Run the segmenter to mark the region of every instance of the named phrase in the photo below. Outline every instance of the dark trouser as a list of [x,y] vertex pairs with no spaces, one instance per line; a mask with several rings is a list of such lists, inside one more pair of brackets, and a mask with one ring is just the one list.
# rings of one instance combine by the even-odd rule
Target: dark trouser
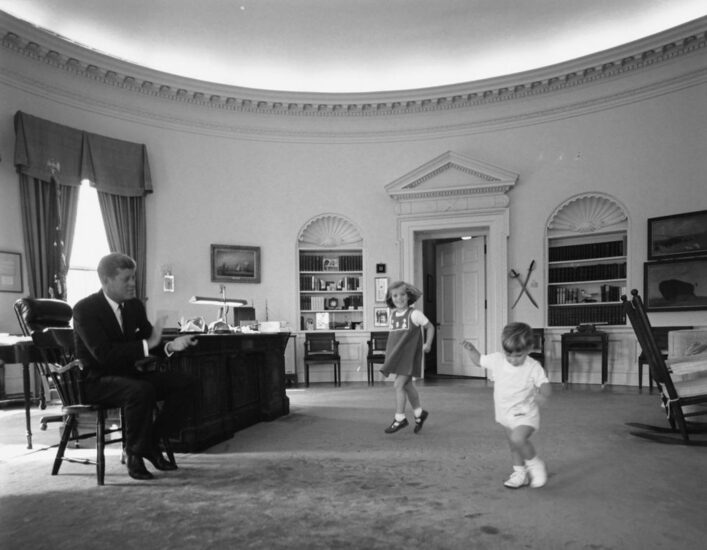
[[[126,426],[126,451],[131,454],[142,455],[151,454],[162,437],[175,433],[182,419],[182,412],[186,410],[191,386],[189,378],[173,373],[150,372],[128,376],[106,375],[99,378],[86,380],[84,387],[85,397],[88,402],[114,408],[122,408]],[[164,402],[160,412],[155,416],[156,404],[159,400]]]

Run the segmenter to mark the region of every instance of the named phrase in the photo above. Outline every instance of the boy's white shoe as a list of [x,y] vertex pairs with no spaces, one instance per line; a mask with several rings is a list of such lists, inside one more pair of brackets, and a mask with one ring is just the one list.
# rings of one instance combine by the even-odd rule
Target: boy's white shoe
[[526,461],[526,465],[530,479],[530,487],[537,488],[544,486],[547,480],[547,472],[545,463],[537,457],[530,461]]
[[516,489],[528,485],[529,481],[527,470],[525,468],[519,469],[514,468],[513,472],[510,476],[504,483],[504,487]]

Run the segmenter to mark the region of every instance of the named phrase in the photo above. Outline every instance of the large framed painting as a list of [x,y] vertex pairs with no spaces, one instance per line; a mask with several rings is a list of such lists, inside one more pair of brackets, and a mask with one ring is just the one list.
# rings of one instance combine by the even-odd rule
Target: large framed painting
[[703,258],[688,258],[657,262],[648,262],[644,264],[644,300],[648,311],[679,311],[707,309],[707,257]]
[[707,255],[707,210],[685,213],[648,219],[648,260],[658,260],[682,257]]
[[261,283],[261,254],[260,247],[249,246],[211,244],[211,281],[216,282]]

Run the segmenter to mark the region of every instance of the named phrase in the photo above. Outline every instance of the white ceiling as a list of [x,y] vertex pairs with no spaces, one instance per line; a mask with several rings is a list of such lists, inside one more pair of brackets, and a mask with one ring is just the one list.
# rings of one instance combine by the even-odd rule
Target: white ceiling
[[547,66],[618,46],[707,15],[707,1],[697,0],[0,0],[0,10],[89,48],[135,64],[181,76],[228,85],[271,90],[314,92],[365,92],[412,89],[474,81]]

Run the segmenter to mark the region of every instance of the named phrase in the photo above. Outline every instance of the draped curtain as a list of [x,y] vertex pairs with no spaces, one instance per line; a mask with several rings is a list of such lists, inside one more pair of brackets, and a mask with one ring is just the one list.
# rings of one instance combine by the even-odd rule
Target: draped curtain
[[66,268],[69,264],[78,204],[78,187],[65,186],[20,174],[20,205],[23,222],[23,237],[29,274],[28,285],[31,296],[41,298],[52,297],[65,300],[64,278],[66,274]]
[[78,190],[82,180],[87,180],[97,189],[102,213],[111,251],[129,254],[137,263],[137,295],[144,299],[146,284],[146,238],[145,195],[152,192],[151,178],[145,145],[116,139],[68,127],[18,111],[15,115],[15,164],[20,177],[23,229],[29,272],[28,277],[30,289],[35,297],[47,297],[57,293],[58,286],[53,282],[62,265],[61,242],[65,251],[70,251],[77,210]]

